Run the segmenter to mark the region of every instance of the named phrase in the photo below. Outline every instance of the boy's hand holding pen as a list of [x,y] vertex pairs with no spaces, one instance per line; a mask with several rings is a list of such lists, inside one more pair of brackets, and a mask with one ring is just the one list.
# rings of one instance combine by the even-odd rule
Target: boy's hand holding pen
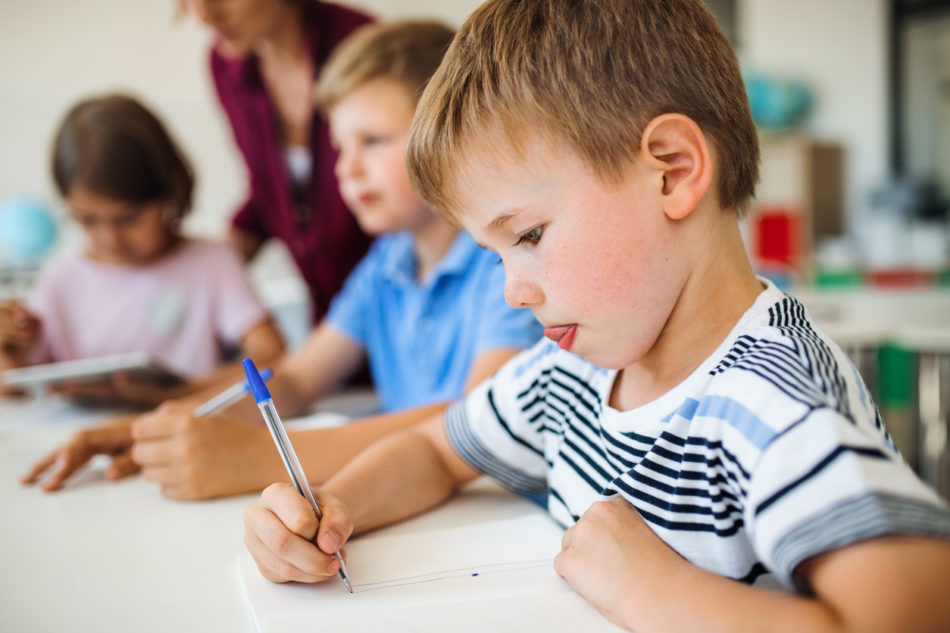
[[[247,529],[245,541],[264,576],[277,582],[289,574],[296,576],[297,568],[310,579],[303,582],[315,582],[338,573],[347,592],[353,592],[346,564],[341,547],[354,528],[342,504],[329,495],[322,495],[312,489],[287,435],[273,400],[252,360],[246,357],[243,364],[249,386],[292,482],[293,488],[275,484],[268,488],[281,504],[270,508],[262,514],[271,524],[271,533],[276,529],[283,530],[285,538],[279,538],[277,551],[273,551],[256,537],[257,530]],[[289,522],[281,515],[285,512],[289,514]],[[317,548],[313,547],[305,542],[315,543]],[[296,498],[291,491],[295,489],[297,493]],[[260,559],[255,551],[265,557]],[[275,513],[278,521],[274,522]]]
[[280,583],[292,581],[310,583],[325,581],[340,573],[342,561],[346,561],[346,553],[341,548],[353,533],[353,524],[343,503],[331,495],[315,489],[314,496],[322,511],[322,518],[318,519],[310,504],[292,484],[276,483],[269,486],[245,511],[245,544],[255,561],[261,574],[270,581]]

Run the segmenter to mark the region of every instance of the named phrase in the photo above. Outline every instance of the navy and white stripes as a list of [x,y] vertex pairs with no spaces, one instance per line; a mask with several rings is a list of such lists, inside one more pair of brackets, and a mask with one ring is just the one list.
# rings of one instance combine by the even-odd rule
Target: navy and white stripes
[[510,361],[500,372],[448,411],[445,428],[456,451],[472,465],[520,493],[535,494],[547,486],[549,512],[565,525],[573,522],[594,502],[619,494],[629,501],[657,534],[688,559],[712,571],[752,584],[792,586],[793,568],[807,557],[844,544],[887,533],[950,535],[950,514],[933,493],[916,479],[897,455],[858,376],[840,350],[812,327],[802,306],[770,285],[713,355],[685,381],[659,399],[631,411],[621,412],[607,406],[615,376],[545,341]]

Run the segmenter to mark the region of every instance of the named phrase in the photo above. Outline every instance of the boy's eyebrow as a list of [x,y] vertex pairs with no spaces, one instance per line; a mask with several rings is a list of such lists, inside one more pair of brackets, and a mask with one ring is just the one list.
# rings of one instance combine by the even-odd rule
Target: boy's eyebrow
[[487,228],[491,230],[496,230],[500,228],[510,219],[518,213],[522,209],[513,209],[508,211],[507,211],[500,214],[490,221]]

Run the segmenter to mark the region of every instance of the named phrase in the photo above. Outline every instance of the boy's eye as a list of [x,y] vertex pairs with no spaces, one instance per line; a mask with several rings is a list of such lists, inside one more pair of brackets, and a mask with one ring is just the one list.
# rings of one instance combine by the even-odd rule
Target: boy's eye
[[524,243],[537,244],[540,240],[544,229],[544,225],[539,225],[520,235],[515,244],[516,246]]

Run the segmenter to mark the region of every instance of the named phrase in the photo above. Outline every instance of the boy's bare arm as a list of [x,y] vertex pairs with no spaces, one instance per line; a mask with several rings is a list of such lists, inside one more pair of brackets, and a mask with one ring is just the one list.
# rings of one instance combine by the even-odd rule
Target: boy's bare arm
[[[230,408],[226,414],[204,418],[195,418],[188,408],[166,405],[153,414],[142,416],[133,427],[135,442],[133,457],[142,466],[144,476],[160,485],[164,494],[171,498],[197,500],[261,490],[271,482],[287,480],[286,473],[267,431],[260,423],[260,414],[250,399]],[[290,432],[291,440],[312,484],[321,484],[339,471],[347,462],[375,441],[428,419],[444,410],[448,404],[440,403],[398,413],[379,415],[339,427]],[[285,400],[294,411],[305,398],[300,395],[312,387],[288,384],[288,377],[300,372],[314,353],[327,346],[312,345],[297,354],[289,369],[283,364],[268,387],[283,412]],[[468,388],[475,387],[521,350],[504,348],[485,352],[473,361]]]
[[285,348],[285,343],[281,334],[274,321],[270,318],[266,318],[248,330],[241,341],[242,355],[254,358],[259,364],[270,363],[280,357]]
[[442,413],[433,418],[414,427],[380,440],[358,455],[323,487],[323,491],[339,499],[346,505],[356,534],[415,515],[438,504],[453,494],[459,487],[480,474],[460,458],[451,446],[444,429]]
[[881,538],[842,548],[808,560],[797,570],[814,593],[809,597],[757,589],[693,566],[660,540],[628,503],[620,498],[595,504],[565,535],[562,552],[556,559],[556,570],[613,622],[642,633],[691,630],[703,630],[712,633],[742,630],[755,631],[829,633],[886,633],[896,631],[912,633],[936,633],[950,630],[950,603],[944,594],[950,580],[950,542],[908,538]]
[[[225,415],[196,418],[189,409],[167,404],[154,414],[143,416],[133,424],[133,458],[142,466],[144,476],[160,485],[165,496],[186,500],[198,500],[261,490],[274,481],[287,481],[287,474],[267,429],[262,425]],[[347,461],[378,439],[418,423],[443,410],[446,405],[439,404],[398,413],[377,416],[338,427],[292,431],[289,435],[310,482],[315,485],[324,482],[345,465]]]
[[[328,392],[338,383],[356,371],[363,357],[362,349],[346,337],[324,324],[314,329],[300,348],[273,361],[274,377],[266,384],[284,419],[303,414],[316,401]],[[220,370],[198,391],[188,395],[187,404],[196,405],[215,396],[224,388],[245,378],[241,363],[234,363]],[[235,417],[263,427],[259,410],[251,398],[246,398],[225,409],[228,416]],[[260,366],[268,366],[267,361],[259,361]]]

